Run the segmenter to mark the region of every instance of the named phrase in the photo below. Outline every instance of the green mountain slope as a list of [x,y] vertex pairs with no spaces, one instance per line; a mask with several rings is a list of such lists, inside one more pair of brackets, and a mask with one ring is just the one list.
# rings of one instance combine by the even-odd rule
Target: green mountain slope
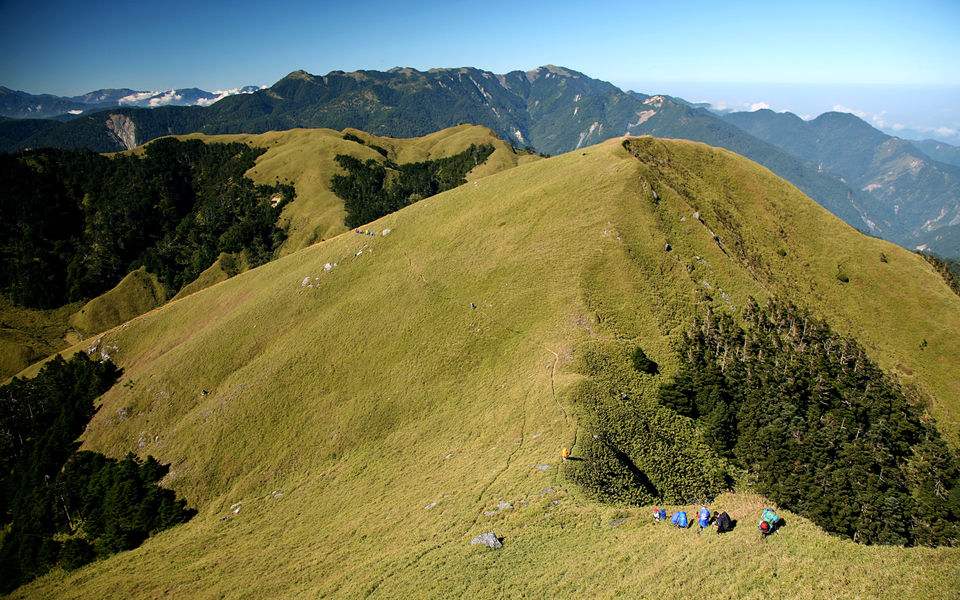
[[808,122],[791,114],[762,110],[727,114],[725,119],[752,134],[843,179],[866,196],[864,219],[870,232],[910,247],[916,247],[948,256],[960,256],[960,171],[960,167],[932,159],[913,143],[883,133],[851,114],[833,112],[825,113]]
[[[357,131],[309,130],[302,129],[256,135],[186,136],[182,138],[224,143],[237,142],[255,147],[256,161],[244,175],[264,186],[288,181],[296,190],[296,201],[285,204],[276,223],[286,231],[286,237],[276,254],[283,255],[344,231],[344,202],[330,190],[331,177],[342,171],[334,159],[339,155],[404,164],[445,158],[467,150],[472,145],[493,147],[493,153],[467,174],[468,181],[539,158],[529,153],[518,152],[484,127],[463,125],[418,138],[381,138]],[[122,243],[122,236],[134,236],[140,244],[148,236],[143,232],[163,226],[164,213],[128,210],[133,201],[130,196],[119,197],[119,185],[108,185],[97,194],[126,208],[123,217],[96,220],[87,215],[87,222],[97,222],[103,243],[88,245],[99,249],[99,255],[115,262],[113,270],[94,278],[98,295],[70,322],[65,318],[80,307],[67,311],[37,311],[3,302],[0,306],[0,342],[5,350],[0,377],[11,376],[34,361],[66,346],[65,336],[96,334],[147,310],[163,300],[147,282],[154,275],[145,274],[120,282],[129,269],[141,265],[143,260],[130,252],[133,242]],[[16,227],[30,220],[35,232],[69,223],[80,236],[82,216],[77,214],[81,206],[59,200],[73,210],[67,220],[56,214],[45,219],[19,212],[16,204],[6,206],[11,216],[5,241],[20,252],[23,232]],[[227,270],[215,251],[199,261],[196,281],[180,288],[168,289],[169,295],[185,295],[246,268],[246,259],[234,252]],[[40,185],[49,178],[26,178],[5,163],[4,171],[12,199],[27,197],[43,198],[50,207],[56,197],[57,187],[44,190]],[[47,278],[41,287],[46,293],[63,286],[65,274],[50,268],[40,269]],[[77,168],[75,174],[53,162],[49,171],[64,179],[90,177],[94,168]],[[135,187],[124,177],[120,178],[129,191],[148,187],[147,180]],[[34,246],[63,250],[63,244],[34,242]],[[36,249],[24,253],[28,266],[37,261]],[[101,157],[87,156],[92,164],[112,163]],[[218,188],[206,194],[216,200],[223,192]],[[129,152],[141,156],[149,145]],[[367,141],[366,145],[350,140],[350,136]],[[84,260],[93,260],[84,245]],[[86,294],[77,299],[86,300],[95,294]],[[9,272],[30,272],[20,267]],[[28,281],[36,282],[38,277],[23,277]],[[380,148],[389,156],[382,156],[375,148]],[[221,171],[225,163],[215,163]],[[182,243],[167,245],[182,248]]]
[[553,154],[585,147],[616,136],[646,134],[694,140],[733,150],[774,170],[847,222],[869,230],[872,198],[811,164],[749,134],[712,113],[678,99],[623,91],[615,86],[567,68],[549,65],[530,70],[498,74],[469,67],[423,71],[408,68],[379,71],[332,72],[322,76],[296,70],[265,90],[228,97],[207,108],[187,107],[113,110],[80,117],[68,123],[55,123],[32,134],[0,121],[0,149],[46,146],[85,147],[101,151],[127,150],[161,135],[190,133],[253,133],[302,127],[357,128],[378,135],[400,137],[421,136],[466,122],[485,126],[510,143]]
[[956,166],[960,166],[960,147],[929,139],[918,141],[912,141],[913,145],[934,160],[944,163]]
[[[765,500],[745,491],[720,496],[712,506],[729,511],[740,525],[725,537],[649,525],[648,510],[599,505],[564,478],[559,448],[576,444],[580,408],[571,402],[583,345],[608,338],[640,343],[662,369],[651,382],[671,377],[678,367],[675,345],[702,303],[733,312],[753,297],[786,296],[824,318],[838,331],[858,337],[874,360],[928,398],[943,430],[957,443],[960,300],[923,258],[849,228],[771,172],[729,152],[693,143],[640,138],[632,155],[617,140],[504,171],[415,204],[371,224],[376,238],[347,232],[173,302],[102,335],[100,344],[121,367],[130,383],[111,389],[83,437],[85,447],[117,456],[131,450],[173,463],[165,482],[200,509],[193,521],[153,537],[138,549],[66,574],[56,572],[18,591],[17,597],[220,596],[545,596],[756,597],[950,597],[959,584],[956,549],[867,547],[826,535],[803,518],[786,512],[787,527],[763,544],[753,523]],[[500,552],[469,545],[472,537],[489,530],[504,538]],[[838,265],[850,276],[838,282]]]

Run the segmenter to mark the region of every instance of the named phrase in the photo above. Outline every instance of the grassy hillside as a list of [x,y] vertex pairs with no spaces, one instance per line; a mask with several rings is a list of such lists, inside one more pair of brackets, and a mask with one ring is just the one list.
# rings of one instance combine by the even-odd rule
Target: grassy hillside
[[[429,160],[452,155],[467,149],[472,144],[493,144],[497,150],[468,176],[470,180],[500,171],[536,159],[536,155],[518,153],[484,126],[460,125],[418,138],[395,138],[375,136],[353,129],[340,132],[328,129],[299,129],[253,135],[245,134],[212,135],[192,134],[181,138],[226,142],[238,141],[268,150],[258,158],[256,165],[247,175],[257,183],[273,183],[277,180],[291,182],[297,190],[297,200],[285,208],[280,220],[289,223],[287,240],[281,249],[281,254],[287,254],[345,231],[343,201],[330,191],[330,177],[342,170],[334,160],[336,155],[345,154],[364,159],[383,159],[381,155],[369,145],[375,145],[388,150],[390,159],[399,164]],[[347,133],[367,141],[367,146],[343,138]]]
[[69,324],[82,334],[98,333],[119,325],[166,302],[166,291],[156,277],[142,267],[131,272],[115,287],[85,304],[80,310],[70,316]]
[[[81,307],[80,302],[49,310],[28,308],[15,305],[5,298],[0,297],[0,380],[6,379],[24,369],[31,364],[65,348],[76,341],[76,333],[70,331],[69,316]],[[68,342],[66,337],[73,341]]]
[[[370,147],[343,138],[345,133],[350,133],[388,151],[390,159],[401,164],[435,159],[453,155],[475,145],[494,145],[495,152],[468,174],[467,180],[473,180],[540,157],[516,151],[484,127],[462,125],[419,138],[403,139],[372,136],[356,130],[341,132],[323,129],[301,129],[257,135],[183,136],[183,139],[196,138],[208,141],[241,142],[266,149],[247,175],[257,183],[272,184],[278,181],[291,182],[297,190],[297,200],[284,207],[280,222],[288,225],[289,236],[280,250],[280,254],[286,254],[345,231],[343,201],[330,191],[331,176],[342,171],[334,159],[339,154],[382,160],[383,156]],[[72,327],[86,334],[99,333],[162,303],[163,299],[144,285],[144,274],[130,280],[131,275],[112,290],[90,300],[83,310],[68,321],[66,317],[77,311],[77,306],[68,311],[28,311],[8,303],[0,304],[0,316],[4,324],[0,332],[0,347],[4,349],[0,377],[13,375],[34,361],[66,347],[63,337]],[[225,266],[222,257],[176,294],[180,298],[246,269],[242,259]],[[142,147],[130,152],[138,154],[145,152]]]
[[[786,513],[787,527],[763,543],[755,532],[755,518],[764,501],[745,490],[721,496],[713,505],[740,520],[733,534],[718,537],[648,525],[647,510],[601,505],[590,501],[564,478],[558,450],[576,441],[578,408],[572,401],[577,352],[593,339],[639,341],[667,378],[678,368],[672,349],[701,302],[734,311],[752,296],[786,295],[860,340],[874,359],[932,398],[932,410],[954,443],[958,432],[960,300],[922,258],[886,242],[862,236],[768,171],[731,153],[694,143],[641,138],[627,151],[618,140],[511,169],[412,205],[371,225],[389,236],[340,235],[161,307],[103,335],[101,345],[124,369],[124,385],[112,388],[84,436],[84,446],[118,456],[130,450],[173,463],[166,482],[200,509],[193,521],[152,538],[140,548],[71,573],[54,573],[17,592],[20,597],[188,596],[193,597],[439,596],[734,597],[950,597],[960,584],[957,549],[867,547],[826,535],[802,518]],[[504,537],[504,549],[494,552],[468,543],[484,530]]]

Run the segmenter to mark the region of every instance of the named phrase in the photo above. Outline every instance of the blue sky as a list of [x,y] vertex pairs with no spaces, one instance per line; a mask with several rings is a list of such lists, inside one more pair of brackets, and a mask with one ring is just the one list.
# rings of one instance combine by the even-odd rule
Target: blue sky
[[[152,90],[196,86],[213,91],[248,84],[269,84],[298,67],[319,74],[335,69],[454,66],[471,65],[500,72],[551,63],[567,66],[626,87],[725,103],[768,103],[800,112],[828,110],[844,101],[827,96],[830,89],[862,89],[880,84],[906,95],[932,89],[944,111],[960,99],[960,1],[866,2],[699,2],[626,2],[592,3],[563,1],[299,2],[198,1],[70,3],[0,0],[0,84],[37,93],[75,94],[103,87],[129,87]],[[789,101],[764,99],[788,87],[819,89],[826,96],[801,108]],[[847,107],[872,114],[904,112],[905,107]],[[910,124],[920,126],[920,110]],[[925,127],[936,126],[927,113]],[[701,98],[686,91],[699,88]]]

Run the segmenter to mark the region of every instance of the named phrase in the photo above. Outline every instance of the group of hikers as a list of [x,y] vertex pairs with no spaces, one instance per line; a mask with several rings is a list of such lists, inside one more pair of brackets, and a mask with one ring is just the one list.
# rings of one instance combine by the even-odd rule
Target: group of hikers
[[[734,528],[735,523],[726,512],[712,512],[703,504],[697,513],[697,523],[699,527],[698,534],[711,525],[716,524],[717,535],[728,532]],[[757,526],[763,538],[773,533],[784,522],[772,508],[764,508]],[[691,526],[686,511],[679,511],[670,516],[670,523],[675,527],[685,529]],[[655,506],[653,512],[653,518],[655,522],[667,521],[668,515],[665,508]]]

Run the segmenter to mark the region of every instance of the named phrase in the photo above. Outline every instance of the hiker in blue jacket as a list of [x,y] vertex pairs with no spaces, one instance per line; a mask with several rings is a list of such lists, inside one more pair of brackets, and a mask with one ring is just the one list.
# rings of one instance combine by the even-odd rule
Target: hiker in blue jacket
[[689,524],[686,511],[680,511],[675,513],[671,519],[671,523],[676,527],[681,528],[688,528]]
[[711,521],[711,514],[708,508],[702,505],[699,511],[698,516],[698,521],[699,529],[698,533],[709,526]]

